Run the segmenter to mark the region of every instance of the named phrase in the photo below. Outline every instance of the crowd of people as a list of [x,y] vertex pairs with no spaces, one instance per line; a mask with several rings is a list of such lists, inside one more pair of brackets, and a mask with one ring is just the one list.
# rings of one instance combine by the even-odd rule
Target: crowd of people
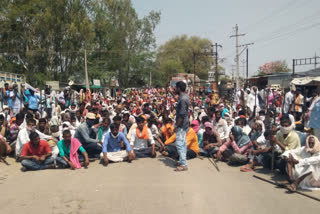
[[301,89],[292,86],[286,93],[270,88],[260,89],[254,87],[236,90],[233,102],[219,97],[217,91],[210,93],[195,93],[182,81],[177,83],[176,87],[136,89],[126,90],[124,94],[119,91],[115,97],[105,96],[100,92],[76,91],[68,87],[59,93],[48,86],[43,92],[26,84],[20,88],[16,85],[5,84],[1,91],[0,138],[0,154],[2,162],[9,155],[22,165],[21,171],[60,168],[78,169],[89,166],[90,161],[100,160],[103,165],[125,161],[131,162],[140,158],[154,158],[160,154],[177,160],[176,172],[188,170],[188,161],[199,156],[209,157],[226,162],[230,165],[239,166],[242,172],[254,171],[257,166],[280,171],[288,176],[288,182],[282,184],[294,192],[297,188],[312,189],[320,188],[320,87],[309,97],[302,95]]

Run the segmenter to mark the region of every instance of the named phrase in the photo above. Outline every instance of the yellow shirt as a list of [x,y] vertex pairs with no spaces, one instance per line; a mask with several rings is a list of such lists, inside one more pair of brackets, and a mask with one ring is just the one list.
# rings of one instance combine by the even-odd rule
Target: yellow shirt
[[300,143],[300,139],[298,135],[295,131],[291,131],[285,139],[284,140],[283,134],[279,131],[278,131],[276,136],[277,140],[281,142],[285,147],[285,151],[290,150],[296,149],[301,147]]
[[[186,135],[187,144],[187,148],[194,151],[197,155],[199,152],[199,147],[198,142],[197,135],[193,129],[191,128],[190,127]],[[174,143],[176,139],[176,134],[173,134],[169,139],[165,141],[165,145],[168,145]]]

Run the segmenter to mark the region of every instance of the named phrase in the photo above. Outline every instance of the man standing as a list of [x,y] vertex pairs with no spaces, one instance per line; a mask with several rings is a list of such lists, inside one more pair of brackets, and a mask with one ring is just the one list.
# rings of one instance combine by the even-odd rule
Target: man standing
[[286,114],[288,114],[291,110],[292,112],[292,108],[294,100],[294,92],[295,90],[292,86],[290,90],[291,91],[288,91],[285,95],[283,103],[283,112],[281,113]]
[[187,84],[182,81],[178,81],[176,85],[175,93],[179,95],[179,99],[176,110],[176,123],[175,127],[176,135],[176,145],[179,156],[179,160],[178,165],[175,171],[184,171],[188,170],[186,157],[187,153],[187,149],[186,134],[189,128],[189,120],[188,116],[189,102],[189,97],[186,93],[186,85]]

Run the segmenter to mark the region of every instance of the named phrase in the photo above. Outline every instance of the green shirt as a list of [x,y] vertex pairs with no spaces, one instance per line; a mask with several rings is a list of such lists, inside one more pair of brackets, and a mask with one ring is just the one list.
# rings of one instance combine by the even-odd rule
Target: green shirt
[[[70,152],[71,146],[67,147],[64,142],[64,138],[63,140],[60,140],[57,145],[58,145],[59,151],[59,153],[60,157],[64,157],[64,156],[68,157],[70,156]],[[80,145],[79,149],[82,154],[87,151],[81,146]]]

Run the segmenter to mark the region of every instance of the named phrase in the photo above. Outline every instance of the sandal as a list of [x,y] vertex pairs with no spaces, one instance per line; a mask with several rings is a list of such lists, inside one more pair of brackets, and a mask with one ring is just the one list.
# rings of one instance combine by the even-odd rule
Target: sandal
[[187,171],[188,169],[188,167],[186,166],[179,166],[173,171],[179,172],[183,171]]

